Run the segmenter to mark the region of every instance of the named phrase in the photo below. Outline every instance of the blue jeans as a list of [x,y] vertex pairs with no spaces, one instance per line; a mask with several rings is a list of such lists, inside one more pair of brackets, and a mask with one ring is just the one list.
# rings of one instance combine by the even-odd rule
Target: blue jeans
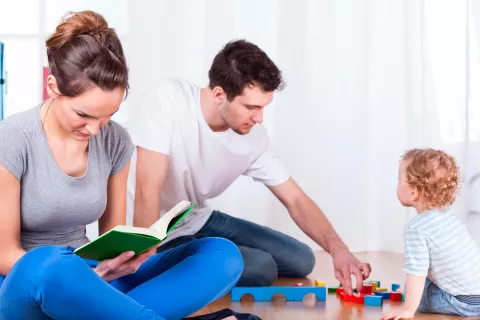
[[27,253],[15,264],[6,277],[0,278],[0,319],[14,320],[39,319],[130,319],[180,319],[191,314],[204,306],[228,293],[238,280],[243,268],[243,263],[238,249],[228,240],[217,238],[205,238],[150,257],[134,274],[120,278],[109,283],[100,278],[92,269],[87,262],[74,254],[71,249],[51,246],[39,247]]
[[427,313],[452,314],[466,317],[473,316],[480,316],[480,305],[472,305],[459,301],[456,297],[449,294],[442,290],[427,277],[422,297],[419,307],[416,311]]
[[203,227],[195,234],[176,238],[159,247],[160,252],[194,240],[206,237],[219,237],[228,239],[237,245],[242,255],[244,263],[244,269],[237,286],[269,286],[279,277],[304,277],[311,273],[315,264],[315,255],[309,247],[295,239],[275,230],[241,219],[233,217],[218,211],[213,211],[212,215]]

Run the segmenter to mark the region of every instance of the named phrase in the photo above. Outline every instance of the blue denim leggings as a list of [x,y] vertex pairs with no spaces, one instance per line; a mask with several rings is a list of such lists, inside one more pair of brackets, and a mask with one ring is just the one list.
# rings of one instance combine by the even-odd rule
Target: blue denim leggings
[[480,305],[471,305],[458,300],[456,297],[451,295],[440,289],[437,285],[427,278],[426,281],[422,297],[419,307],[417,311],[427,313],[452,314],[466,317],[473,316],[480,316]]
[[100,278],[86,261],[72,253],[72,249],[51,246],[39,247],[27,253],[15,264],[6,277],[0,278],[0,319],[16,320],[39,319],[130,319],[182,319],[229,292],[237,282],[243,269],[243,263],[240,252],[232,242],[219,238],[205,238],[152,256],[133,274],[120,278],[109,283]]

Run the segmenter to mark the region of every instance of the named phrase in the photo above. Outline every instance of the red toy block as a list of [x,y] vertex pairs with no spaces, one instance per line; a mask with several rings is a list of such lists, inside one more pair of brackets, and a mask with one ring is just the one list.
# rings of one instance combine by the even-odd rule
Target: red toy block
[[343,300],[346,302],[351,302],[360,304],[364,304],[364,295],[348,295],[344,293],[343,294]]
[[372,294],[373,290],[372,292],[372,285],[370,284],[366,284],[368,285],[363,285],[363,286],[361,290],[361,294]]
[[344,301],[345,301],[345,293],[343,292],[341,292],[338,294],[341,300]]
[[336,288],[336,293],[337,295],[344,292],[344,289],[342,288]]
[[402,293],[398,292],[390,292],[390,300],[393,301],[402,301]]

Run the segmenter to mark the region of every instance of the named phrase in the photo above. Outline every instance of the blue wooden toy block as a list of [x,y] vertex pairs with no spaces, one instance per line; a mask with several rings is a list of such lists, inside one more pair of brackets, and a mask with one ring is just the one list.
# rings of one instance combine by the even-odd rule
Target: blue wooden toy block
[[383,298],[380,296],[372,296],[366,295],[364,298],[364,303],[365,305],[374,306],[382,306],[383,302]]
[[[302,301],[307,294],[314,294],[316,297],[318,301],[325,301],[326,299],[326,288],[324,287],[295,287],[293,291],[295,295],[295,301]],[[293,288],[289,287],[284,287],[290,291]]]
[[400,285],[398,284],[392,284],[392,292],[396,292],[396,290],[400,288]]
[[240,301],[241,297],[246,294],[251,294],[255,301],[271,301],[273,296],[280,293],[284,295],[287,301],[303,301],[304,296],[311,293],[315,295],[318,301],[326,301],[326,287],[295,287],[273,286],[268,287],[233,287],[231,294],[231,301]]
[[374,292],[375,295],[378,296],[382,297],[384,299],[388,299],[386,300],[390,299],[390,293],[388,292]]

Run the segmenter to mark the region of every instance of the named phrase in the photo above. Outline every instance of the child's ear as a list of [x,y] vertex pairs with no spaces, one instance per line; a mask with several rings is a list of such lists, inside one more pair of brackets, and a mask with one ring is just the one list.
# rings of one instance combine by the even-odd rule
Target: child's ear
[[418,201],[420,197],[420,194],[417,188],[412,188],[411,191],[411,196],[413,201]]

